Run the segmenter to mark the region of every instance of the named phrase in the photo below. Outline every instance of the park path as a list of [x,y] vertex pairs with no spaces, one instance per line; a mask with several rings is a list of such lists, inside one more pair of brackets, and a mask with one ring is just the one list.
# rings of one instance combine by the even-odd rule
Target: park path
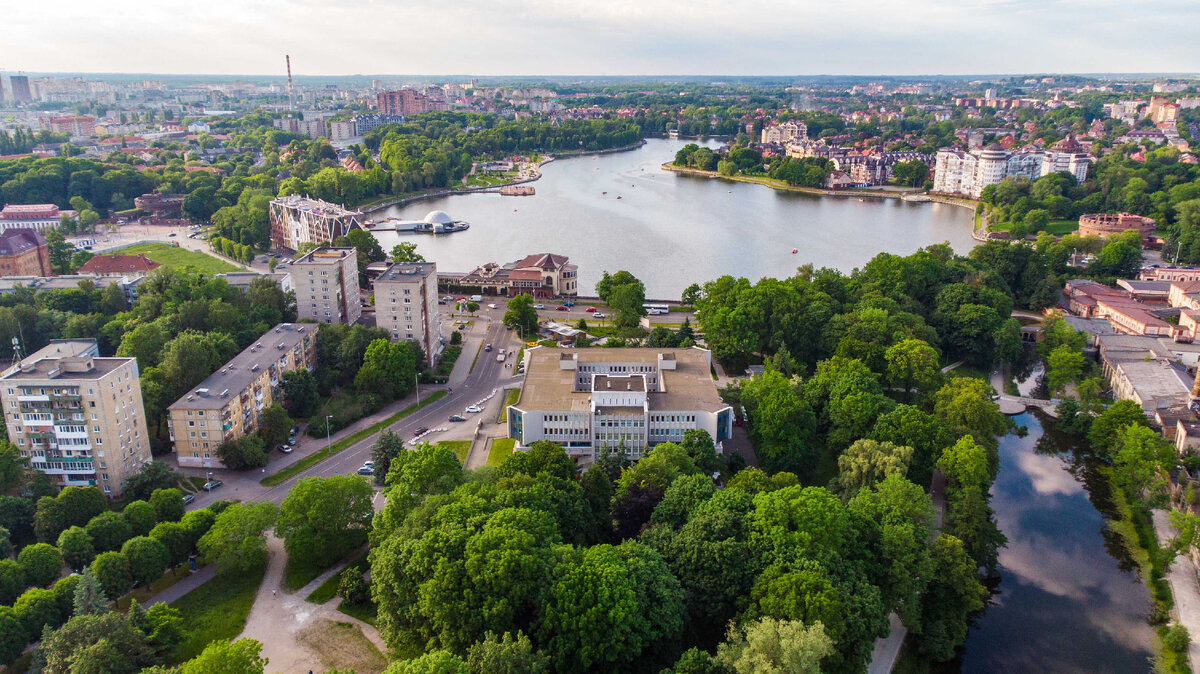
[[386,653],[386,646],[375,628],[336,610],[338,599],[318,605],[306,601],[305,597],[329,577],[341,571],[349,560],[343,561],[294,593],[283,591],[283,583],[287,557],[281,539],[267,535],[268,561],[266,573],[240,638],[252,638],[263,644],[262,654],[270,660],[266,671],[288,673],[312,671],[324,671],[326,667],[314,652],[295,637],[311,623],[324,619],[355,624],[364,634],[382,653]]
[[192,573],[192,574],[141,603],[147,608],[155,603],[161,602],[171,604],[210,580],[216,575],[216,564],[209,564]]
[[[1175,605],[1174,612],[1179,623],[1185,626],[1193,637],[1188,650],[1188,661],[1192,671],[1198,671],[1197,667],[1200,663],[1200,586],[1197,579],[1197,570],[1188,556],[1180,555],[1170,565],[1167,575]],[[1165,547],[1177,531],[1170,525],[1167,512],[1161,509],[1152,510],[1153,522],[1159,545]]]

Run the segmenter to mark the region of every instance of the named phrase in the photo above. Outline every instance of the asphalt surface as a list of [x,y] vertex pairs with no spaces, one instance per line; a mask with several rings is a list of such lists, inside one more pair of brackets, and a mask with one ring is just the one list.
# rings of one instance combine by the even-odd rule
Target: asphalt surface
[[[446,396],[398,421],[388,428],[408,442],[419,427],[438,428],[453,423],[447,420],[450,415],[459,414],[468,418],[465,424],[472,425],[482,417],[485,423],[494,421],[497,408],[491,404],[480,414],[465,413],[465,407],[476,403],[498,389],[515,381],[513,374],[515,355],[512,349],[521,345],[516,334],[501,324],[502,311],[485,309],[476,320],[476,331],[483,322],[483,342],[493,344],[493,352],[480,352],[473,370],[461,384],[454,385]],[[225,484],[209,493],[199,492],[188,510],[202,508],[214,501],[223,499],[262,500],[280,503],[294,484],[301,478],[354,474],[368,458],[377,434],[373,434],[274,487],[261,486],[258,481],[267,474],[255,471],[239,472],[222,469],[212,471],[213,477],[224,480]],[[295,461],[326,446],[323,440],[304,438]],[[421,387],[421,398],[448,387]],[[508,349],[504,364],[496,360],[499,347]],[[476,352],[464,350],[460,359],[473,359]],[[187,474],[196,475],[202,471],[184,469]],[[447,327],[454,325],[447,319]],[[287,466],[279,465],[276,470]]]

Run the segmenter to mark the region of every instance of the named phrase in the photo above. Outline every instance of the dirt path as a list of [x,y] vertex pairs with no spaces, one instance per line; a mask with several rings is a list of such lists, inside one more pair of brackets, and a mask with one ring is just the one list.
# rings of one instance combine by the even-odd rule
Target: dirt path
[[376,629],[336,610],[337,599],[321,605],[306,602],[305,597],[327,578],[341,570],[342,564],[324,573],[304,588],[294,593],[287,593],[283,589],[286,554],[281,540],[269,534],[267,541],[269,559],[266,573],[241,636],[252,638],[263,644],[263,655],[270,659],[266,671],[291,674],[296,672],[323,671],[327,668],[310,648],[296,637],[309,625],[324,619],[356,625],[381,653],[386,652],[386,647]]

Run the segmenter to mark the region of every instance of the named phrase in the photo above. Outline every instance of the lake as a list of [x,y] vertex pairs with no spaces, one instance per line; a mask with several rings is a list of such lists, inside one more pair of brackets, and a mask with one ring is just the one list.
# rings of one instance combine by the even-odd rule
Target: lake
[[532,253],[551,252],[567,255],[579,268],[580,294],[591,294],[602,272],[626,269],[645,282],[649,298],[676,300],[685,287],[727,274],[751,278],[791,276],[797,267],[809,263],[849,272],[883,251],[907,255],[926,245],[948,241],[956,252],[965,253],[976,243],[971,237],[972,211],[939,203],[909,203],[894,199],[822,196],[780,191],[759,185],[679,175],[660,168],[689,140],[652,139],[639,149],[607,155],[566,158],[545,165],[534,196],[510,197],[493,194],[464,194],[420,201],[371,213],[372,221],[393,216],[419,220],[432,210],[442,210],[472,226],[467,231],[446,235],[375,233],[386,252],[401,240],[417,242],[419,251],[442,271],[467,272],[488,261],[507,263]]

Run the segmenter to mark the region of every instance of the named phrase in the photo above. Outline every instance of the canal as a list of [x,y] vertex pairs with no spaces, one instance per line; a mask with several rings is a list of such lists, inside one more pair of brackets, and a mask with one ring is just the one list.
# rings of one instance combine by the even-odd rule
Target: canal
[[751,278],[790,276],[806,262],[849,272],[883,251],[906,255],[928,244],[947,242],[959,253],[966,253],[975,243],[971,237],[972,211],[939,203],[909,203],[894,199],[820,196],[775,190],[765,186],[680,175],[660,169],[688,140],[651,139],[639,149],[607,155],[566,158],[545,165],[534,196],[511,197],[494,194],[467,194],[420,201],[371,213],[373,221],[391,216],[417,220],[436,209],[472,224],[468,231],[445,235],[381,232],[376,235],[386,252],[401,240],[418,243],[418,251],[444,271],[467,272],[488,261],[506,263],[539,251],[566,254],[579,268],[581,293],[591,294],[603,271],[628,270],[644,281],[650,298],[676,299],[688,284],[705,282],[726,274]]
[[1148,672],[1155,638],[1147,619],[1151,609],[1151,598],[1122,542],[1105,524],[1113,512],[1107,481],[1097,471],[1098,462],[1076,447],[1072,439],[1054,432],[1031,412],[1014,417],[1017,424],[1029,428],[1025,438],[1011,433],[1000,440],[1000,471],[994,485],[992,503],[1000,527],[1009,540],[999,555],[1002,576],[985,612],[973,623],[960,660],[946,670],[965,672],[1065,672],[1112,673]]

